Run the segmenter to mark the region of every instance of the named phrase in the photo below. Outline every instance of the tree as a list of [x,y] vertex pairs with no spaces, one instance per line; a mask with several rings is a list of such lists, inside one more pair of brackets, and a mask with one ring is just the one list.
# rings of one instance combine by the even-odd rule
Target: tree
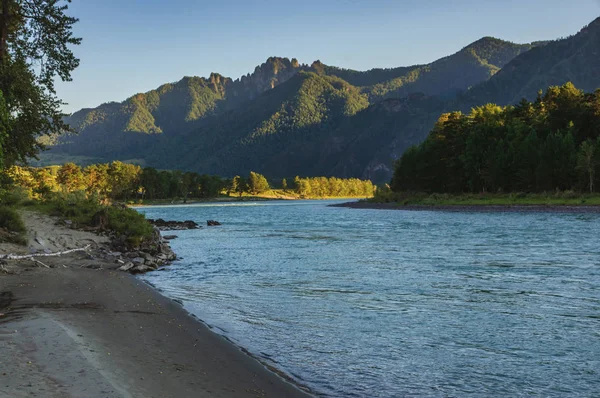
[[113,161],[108,168],[108,178],[112,199],[122,199],[127,200],[136,193],[139,187],[139,180],[141,172],[140,166],[125,163],[118,161]]
[[284,177],[282,180],[282,188],[284,191],[287,190],[287,181]]
[[235,193],[237,193],[239,188],[241,178],[240,176],[236,176],[231,179],[231,182],[228,188],[228,194]]
[[57,181],[63,188],[67,192],[72,192],[82,190],[85,188],[85,183],[84,176],[80,167],[73,163],[67,163],[59,168],[57,175]]
[[585,140],[581,145],[577,155],[577,168],[583,171],[587,175],[588,179],[588,186],[591,194],[594,189],[594,183],[596,166],[596,149],[593,141],[589,140]]
[[259,194],[264,192],[270,189],[268,182],[264,176],[260,174],[251,171],[248,178],[248,188],[251,193],[255,194]]
[[247,189],[247,184],[245,179],[241,177],[237,176],[237,193],[238,193],[240,198],[241,198],[243,194]]
[[84,174],[86,182],[86,189],[89,194],[98,195],[102,197],[106,197],[110,191],[108,172],[109,167],[108,164],[96,164],[88,166],[84,169]]
[[34,157],[43,147],[36,138],[40,135],[47,135],[59,134],[70,129],[63,121],[64,115],[60,109],[63,102],[57,98],[54,83],[56,78],[70,82],[72,72],[80,63],[70,49],[70,45],[80,45],[81,39],[73,36],[72,27],[78,20],[65,14],[71,0],[0,0],[0,90],[4,97],[8,114],[10,127],[5,137],[1,137],[5,166]]

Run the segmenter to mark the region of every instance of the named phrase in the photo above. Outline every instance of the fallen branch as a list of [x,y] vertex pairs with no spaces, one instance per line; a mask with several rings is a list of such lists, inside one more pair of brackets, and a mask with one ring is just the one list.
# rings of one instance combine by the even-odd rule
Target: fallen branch
[[29,258],[35,263],[43,266],[46,268],[52,268],[42,262],[33,258]]
[[50,253],[42,253],[27,255],[16,255],[12,254],[0,255],[0,259],[12,260],[29,259],[36,257],[47,257],[58,256],[72,253],[77,252],[85,251],[92,245],[88,244],[88,245],[82,248],[72,249],[60,252]]

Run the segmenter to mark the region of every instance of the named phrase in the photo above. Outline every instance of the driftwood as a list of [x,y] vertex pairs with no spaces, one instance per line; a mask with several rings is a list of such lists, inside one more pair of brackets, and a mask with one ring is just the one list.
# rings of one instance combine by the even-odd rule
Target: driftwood
[[64,251],[52,253],[42,253],[27,255],[16,255],[12,254],[0,255],[0,259],[10,260],[31,259],[35,257],[50,257],[63,255],[72,253],[77,252],[85,251],[92,245],[88,244],[88,245],[82,248],[72,249]]
[[51,267],[47,265],[40,261],[33,258],[30,258],[33,262],[40,265],[45,267],[46,268],[51,268]]

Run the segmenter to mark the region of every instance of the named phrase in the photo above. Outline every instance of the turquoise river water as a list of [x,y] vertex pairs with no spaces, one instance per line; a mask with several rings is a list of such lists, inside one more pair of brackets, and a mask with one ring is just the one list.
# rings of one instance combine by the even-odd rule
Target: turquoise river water
[[600,396],[600,214],[399,211],[395,210],[363,210],[328,207],[329,201],[265,202],[146,207],[138,209],[149,217],[170,220],[194,220],[204,225],[207,219],[219,220],[223,226],[175,232],[179,237],[171,242],[174,250],[182,258],[163,271],[142,276],[222,334],[266,362],[278,368],[322,397],[388,397],[421,396],[443,397],[486,396]]

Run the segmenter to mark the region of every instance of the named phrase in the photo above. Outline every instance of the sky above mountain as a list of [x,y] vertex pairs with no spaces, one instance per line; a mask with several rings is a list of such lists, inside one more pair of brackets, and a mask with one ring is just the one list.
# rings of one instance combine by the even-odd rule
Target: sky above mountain
[[70,7],[70,14],[81,19],[74,32],[85,40],[74,52],[83,61],[73,76],[74,82],[57,84],[58,93],[68,104],[64,109],[68,112],[114,100],[120,101],[135,93],[148,91],[164,83],[178,80],[184,76],[208,76],[212,71],[234,78],[250,72],[270,56],[296,57],[303,64],[319,59],[325,64],[360,70],[427,63],[455,52],[483,36],[492,36],[519,43],[560,38],[574,34],[600,14],[600,0],[578,0],[572,3],[561,0],[508,0],[502,1],[448,0],[305,0],[301,1],[241,0],[198,1],[194,0],[74,0]]

